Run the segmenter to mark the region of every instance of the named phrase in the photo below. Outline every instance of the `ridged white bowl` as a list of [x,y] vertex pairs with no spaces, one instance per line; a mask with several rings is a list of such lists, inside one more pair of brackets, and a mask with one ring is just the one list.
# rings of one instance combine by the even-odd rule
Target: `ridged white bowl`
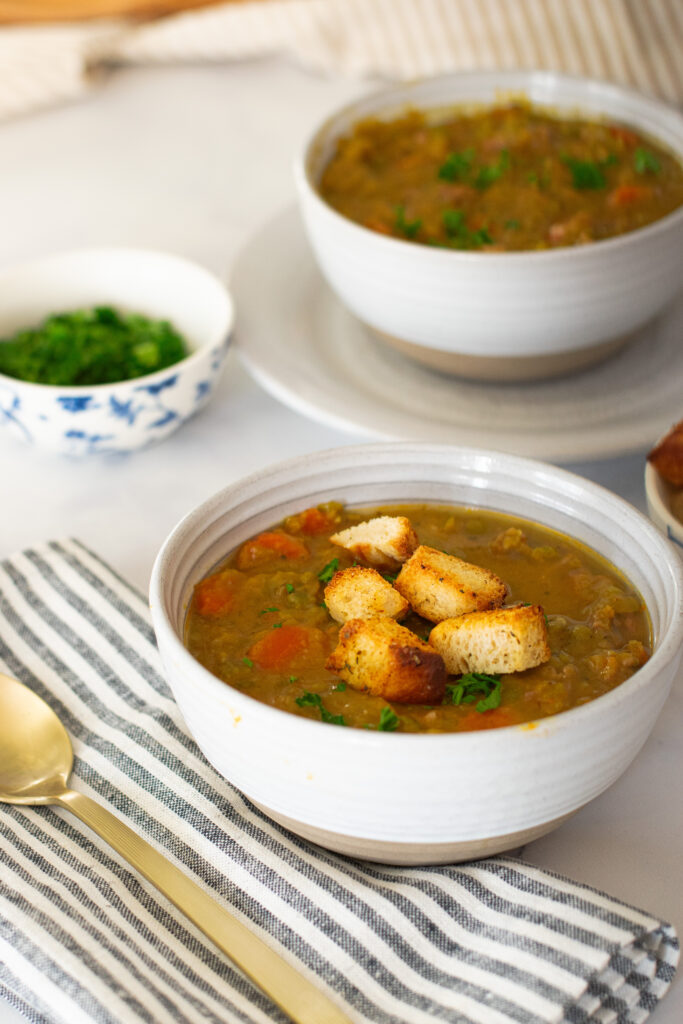
[[140,377],[109,384],[72,387],[29,383],[0,374],[0,422],[22,441],[65,455],[125,453],[165,438],[208,402],[221,372],[233,324],[233,306],[224,284],[202,266],[168,253],[139,249],[115,247],[66,251],[8,269],[0,273],[0,338],[8,338],[20,329],[35,327],[52,314],[105,305],[126,313],[139,313],[154,319],[169,320],[187,342],[189,354],[175,365]]
[[[182,520],[163,545],[153,569],[150,594],[153,621],[167,678],[192,735],[212,765],[267,813],[302,836],[345,854],[396,863],[446,862],[491,854],[523,843],[551,829],[614,782],[638,753],[662,708],[680,662],[683,633],[683,569],[667,542],[644,516],[606,490],[551,466],[494,452],[410,443],[346,447],[289,461],[229,486]],[[201,666],[183,646],[184,619],[194,584],[246,538],[300,509],[332,498],[352,504],[423,501],[495,509],[532,519],[577,537],[620,567],[640,590],[651,614],[655,640],[654,656],[630,680],[594,702],[530,725],[466,734],[427,735],[379,733],[327,725],[274,709],[223,683]]]
[[536,105],[548,107],[559,115],[605,118],[629,125],[660,142],[683,159],[683,115],[671,106],[608,83],[544,72],[462,72],[386,89],[342,108],[314,130],[294,170],[305,228],[322,273],[343,303],[361,320],[411,356],[434,367],[476,377],[502,380],[546,377],[573,370],[605,357],[672,300],[682,283],[683,209],[639,230],[615,238],[579,246],[536,252],[479,253],[443,250],[380,235],[344,218],[320,197],[316,186],[338,138],[360,119],[370,116],[392,117],[408,106],[426,109],[462,105],[489,104],[522,94]]

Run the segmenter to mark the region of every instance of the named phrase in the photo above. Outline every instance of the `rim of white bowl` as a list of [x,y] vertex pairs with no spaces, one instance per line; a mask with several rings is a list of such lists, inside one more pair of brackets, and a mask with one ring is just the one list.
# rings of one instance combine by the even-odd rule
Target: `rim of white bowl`
[[[529,262],[565,260],[582,252],[594,252],[597,245],[601,251],[619,248],[632,243],[634,239],[648,238],[683,223],[683,206],[649,224],[612,237],[593,241],[582,245],[566,246],[539,251],[517,250],[502,252],[483,252],[440,249],[381,234],[359,224],[335,210],[320,194],[308,168],[310,156],[322,133],[326,131],[338,120],[351,113],[354,108],[374,99],[390,98],[410,85],[417,86],[432,81],[455,82],[480,78],[524,82],[541,81],[577,85],[609,95],[616,99],[633,100],[670,119],[672,127],[678,127],[680,135],[680,148],[674,153],[683,166],[683,113],[672,105],[631,88],[604,80],[537,69],[500,71],[471,70],[431,76],[369,92],[338,108],[317,125],[308,137],[300,154],[294,161],[294,177],[299,190],[305,191],[310,199],[336,222],[374,241],[377,246],[393,250],[396,244],[429,254],[429,258],[439,262],[453,261],[478,262],[484,259],[488,262]],[[457,97],[451,104],[457,107]]]
[[163,369],[139,376],[98,384],[86,385],[57,385],[28,381],[0,373],[0,382],[6,382],[13,386],[50,393],[70,391],[81,392],[85,390],[99,392],[109,389],[117,389],[126,384],[151,383],[182,367],[190,366],[206,357],[207,351],[231,337],[235,322],[235,309],[232,294],[220,278],[201,264],[182,256],[162,250],[128,246],[108,246],[104,247],[86,247],[56,251],[18,264],[5,267],[0,271],[0,288],[4,277],[30,270],[36,267],[58,261],[66,257],[89,257],[94,259],[106,254],[152,256],[190,268],[194,273],[200,273],[215,290],[222,302],[224,325],[216,335],[191,350],[186,356]]
[[676,599],[666,631],[648,661],[629,678],[607,693],[585,704],[560,713],[517,725],[504,726],[489,730],[454,733],[381,733],[353,728],[335,730],[335,741],[354,746],[378,743],[446,744],[497,743],[496,735],[521,730],[542,732],[544,727],[560,729],[592,718],[630,698],[632,691],[645,690],[654,676],[680,653],[683,641],[683,563],[661,533],[647,517],[628,502],[602,486],[561,468],[540,461],[487,449],[417,442],[381,442],[328,449],[270,465],[227,486],[206,500],[180,520],[165,540],[155,560],[150,581],[149,594],[153,625],[161,644],[169,644],[173,651],[174,664],[181,673],[187,668],[209,690],[219,696],[227,689],[238,704],[243,701],[267,721],[284,724],[304,740],[308,730],[326,728],[326,724],[268,705],[231,686],[211,673],[188,651],[168,615],[164,592],[164,578],[178,548],[182,548],[185,539],[196,534],[207,517],[223,506],[225,500],[246,488],[251,491],[248,501],[291,478],[292,471],[308,469],[316,460],[343,456],[352,462],[361,456],[369,458],[402,451],[406,460],[428,451],[444,457],[473,456],[505,462],[508,468],[542,473],[546,480],[573,486],[579,484],[586,494],[605,500],[636,524],[650,545],[649,560],[663,578],[665,568]]

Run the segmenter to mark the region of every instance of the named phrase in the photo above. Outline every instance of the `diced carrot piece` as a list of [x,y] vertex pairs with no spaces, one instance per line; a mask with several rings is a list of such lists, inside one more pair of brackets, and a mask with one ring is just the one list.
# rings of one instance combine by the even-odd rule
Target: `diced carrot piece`
[[461,723],[461,729],[471,731],[482,730],[501,727],[515,724],[517,717],[512,709],[508,707],[501,707],[482,712],[473,711],[464,718]]
[[418,165],[422,158],[420,148],[416,147],[413,151],[405,153],[403,155],[395,157],[395,166],[400,169],[409,170]]
[[273,532],[267,531],[246,542],[240,550],[237,559],[238,568],[245,569],[259,562],[279,558],[289,560],[293,560],[306,557],[309,550],[303,542],[282,532]]
[[298,527],[303,534],[309,536],[322,534],[332,530],[335,525],[325,513],[316,507],[312,507],[301,512],[296,518],[298,521]]
[[387,235],[391,235],[392,231],[391,227],[380,220],[375,218],[366,219],[364,226],[377,233]]
[[214,574],[204,579],[194,589],[194,602],[196,611],[200,614],[206,616],[215,616],[227,613],[234,608],[235,594],[243,581],[235,571]]
[[623,184],[618,186],[611,192],[608,198],[608,205],[615,207],[625,206],[648,199],[651,195],[652,191],[650,187],[645,185]]
[[248,652],[249,658],[262,669],[274,671],[283,670],[287,668],[295,658],[305,653],[313,639],[313,634],[307,627],[296,625],[285,625],[266,634],[252,645]]
[[635,146],[638,142],[638,137],[636,134],[629,130],[619,126],[610,126],[609,131],[612,136],[629,146]]

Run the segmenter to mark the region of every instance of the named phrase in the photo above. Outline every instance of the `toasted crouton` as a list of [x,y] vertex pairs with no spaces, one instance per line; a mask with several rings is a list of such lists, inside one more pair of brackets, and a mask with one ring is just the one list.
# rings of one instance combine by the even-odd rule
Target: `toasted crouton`
[[333,543],[346,549],[354,556],[377,568],[396,569],[409,557],[418,545],[418,539],[409,519],[403,516],[394,517],[380,516],[348,528],[329,537]]
[[351,619],[340,630],[338,645],[327,660],[326,668],[339,675],[352,687],[395,702],[406,703],[440,703],[444,697],[447,674],[442,658],[435,650],[409,630],[389,618]]
[[431,632],[429,642],[442,656],[449,674],[459,674],[474,672],[505,674],[532,668],[548,660],[551,655],[543,609],[537,605],[518,605],[481,612],[474,612],[440,622]]
[[354,566],[335,573],[324,592],[325,603],[332,618],[339,622],[344,622],[350,619],[366,619],[380,617],[400,619],[406,616],[410,609],[408,602],[375,569],[358,566]]
[[419,546],[403,566],[394,585],[419,615],[433,622],[449,619],[469,612],[488,610],[500,606],[506,597],[507,589],[505,583],[490,571],[427,546]]

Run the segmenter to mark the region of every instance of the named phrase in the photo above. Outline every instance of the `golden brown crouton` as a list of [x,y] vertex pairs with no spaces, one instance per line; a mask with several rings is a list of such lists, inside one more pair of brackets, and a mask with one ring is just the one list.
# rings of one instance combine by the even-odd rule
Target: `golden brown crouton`
[[539,605],[519,605],[488,611],[474,612],[440,622],[431,632],[429,642],[442,656],[449,674],[461,674],[469,672],[496,673],[511,673],[534,667],[548,660],[552,654],[548,645],[546,622],[543,610]]
[[486,610],[498,607],[504,601],[507,591],[506,585],[492,572],[427,546],[419,546],[403,566],[394,584],[396,589],[406,598],[413,609],[420,615],[434,622],[455,617],[469,612]]
[[358,566],[354,566],[335,573],[324,592],[325,603],[332,618],[339,622],[344,622],[350,619],[365,619],[381,617],[400,619],[406,616],[410,609],[408,602],[375,569]]
[[435,650],[409,630],[389,618],[351,619],[340,630],[338,645],[328,659],[325,668],[340,675],[350,686],[394,702],[432,704],[440,703],[444,696],[447,677],[442,658]]
[[380,516],[348,528],[329,537],[332,542],[348,550],[353,556],[362,560],[377,568],[396,569],[408,558],[418,545],[418,539],[409,519],[403,516],[394,517]]

